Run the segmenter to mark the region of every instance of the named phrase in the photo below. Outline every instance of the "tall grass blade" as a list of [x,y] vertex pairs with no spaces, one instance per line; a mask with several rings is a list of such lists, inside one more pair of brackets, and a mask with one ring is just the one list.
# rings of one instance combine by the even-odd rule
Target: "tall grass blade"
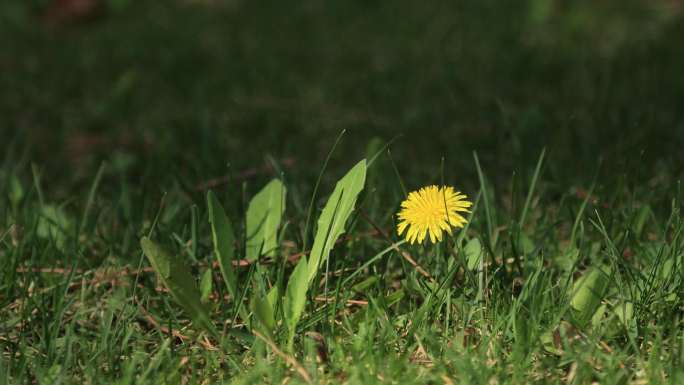
[[546,149],[544,148],[541,153],[536,166],[535,170],[527,196],[524,205],[521,215],[519,223],[519,228],[522,229],[524,225],[525,221],[533,195],[543,163],[545,155]]
[[90,189],[83,214],[79,229],[79,234],[83,232],[87,226],[88,218],[94,202],[96,192],[98,187],[100,183],[105,170],[105,163],[102,163],[97,172]]
[[323,174],[326,169],[332,155],[335,149],[346,132],[346,130],[342,130],[336,139],[336,140],[328,154],[321,170],[317,179],[312,195],[307,212],[307,216],[303,233],[303,238],[302,249],[306,250],[308,246],[308,238],[310,221],[313,214],[313,208],[314,204]]
[[478,175],[482,193],[486,217],[487,235],[491,250],[495,249],[494,248],[493,219],[491,213],[489,198],[484,174],[480,165],[479,159],[476,152],[473,152],[474,159]]

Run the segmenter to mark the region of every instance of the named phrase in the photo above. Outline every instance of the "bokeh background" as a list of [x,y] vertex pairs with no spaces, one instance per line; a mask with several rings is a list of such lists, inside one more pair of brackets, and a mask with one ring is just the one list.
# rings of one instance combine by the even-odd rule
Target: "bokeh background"
[[179,183],[187,188],[230,173],[241,174],[275,161],[293,178],[313,183],[340,131],[347,130],[331,160],[330,182],[367,153],[372,138],[392,142],[392,159],[409,187],[438,181],[441,177],[473,189],[478,185],[472,154],[476,151],[489,178],[504,186],[515,172],[529,175],[542,149],[547,148],[546,178],[563,186],[588,185],[597,175],[607,185],[628,174],[648,183],[673,183],[682,175],[684,134],[684,10],[681,0],[616,0],[567,2],[555,0],[493,1],[280,1],[202,0],[148,1],[114,0],[11,0],[0,3],[0,150],[10,167],[28,171],[32,162],[40,167],[54,194],[68,196],[76,185],[88,185],[102,161],[137,185]]

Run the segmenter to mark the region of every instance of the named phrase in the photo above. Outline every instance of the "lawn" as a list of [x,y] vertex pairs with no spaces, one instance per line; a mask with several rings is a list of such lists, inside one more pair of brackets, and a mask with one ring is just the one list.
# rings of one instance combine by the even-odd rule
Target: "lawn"
[[[97,7],[78,17],[46,0],[8,0],[0,8],[0,384],[547,384],[639,384],[684,383],[684,222],[680,210],[684,169],[684,10],[679,1],[615,1],[562,3],[554,0],[433,2],[364,2],[128,1],[91,1]],[[473,202],[459,227],[436,242],[409,243],[397,230],[403,203],[410,193],[429,185],[452,186]]]

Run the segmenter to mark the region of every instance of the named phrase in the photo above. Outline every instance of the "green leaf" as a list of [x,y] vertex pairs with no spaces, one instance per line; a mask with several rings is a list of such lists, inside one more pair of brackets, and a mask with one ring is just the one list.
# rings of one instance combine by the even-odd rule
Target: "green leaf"
[[200,294],[190,273],[188,268],[176,257],[171,257],[168,253],[155,243],[146,237],[141,238],[141,245],[144,253],[157,273],[163,284],[171,293],[173,297],[183,308],[189,315],[194,323],[204,328],[215,337],[219,336],[212,322],[206,309],[200,300]]
[[278,297],[278,290],[276,286],[273,286],[267,295],[267,299],[271,308],[275,309],[276,304]]
[[284,304],[285,321],[289,332],[288,346],[292,351],[292,348],[296,327],[300,319],[305,306],[306,298],[306,294],[308,287],[308,281],[307,277],[308,265],[306,258],[301,258],[291,275],[288,282]]
[[625,327],[629,327],[632,322],[634,318],[634,306],[632,302],[626,301],[621,301],[613,308],[613,312],[615,313],[619,320]]
[[312,282],[320,266],[328,257],[338,237],[344,233],[344,227],[347,220],[353,211],[357,197],[363,188],[365,183],[366,171],[366,160],[364,159],[355,165],[337,184],[332,194],[328,200],[319,218],[317,230],[308,264],[308,283]]
[[218,261],[222,276],[229,292],[234,299],[238,299],[237,286],[237,279],[232,265],[232,261],[234,256],[234,232],[230,221],[226,215],[223,207],[218,200],[213,192],[209,191],[207,195],[207,203],[209,215],[209,221],[211,225],[213,245],[215,254]]
[[575,319],[582,325],[586,324],[594,315],[600,306],[608,285],[608,277],[604,272],[597,268],[592,268],[576,281],[573,286],[573,295],[571,301],[571,305],[575,313]]
[[251,302],[251,309],[268,337],[272,339],[274,330],[276,326],[274,312],[275,306],[275,299],[277,295],[277,287],[274,286],[265,297],[261,295],[256,290]]
[[247,209],[246,220],[247,237],[246,254],[247,260],[255,260],[263,253],[269,256],[274,256],[277,246],[277,233],[285,207],[286,188],[279,179],[274,179],[252,198]]
[[605,316],[607,311],[607,307],[605,304],[601,304],[591,317],[591,326],[597,328],[595,327],[599,327],[603,322],[604,324]]
[[473,238],[468,241],[465,247],[464,251],[466,256],[466,262],[468,270],[473,270],[477,268],[479,264],[482,257],[482,246],[480,240],[477,238]]

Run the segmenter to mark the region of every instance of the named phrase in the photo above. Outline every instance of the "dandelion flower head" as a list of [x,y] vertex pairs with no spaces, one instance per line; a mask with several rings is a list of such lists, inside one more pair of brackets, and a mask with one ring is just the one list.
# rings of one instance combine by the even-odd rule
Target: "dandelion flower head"
[[400,236],[406,231],[405,239],[412,244],[416,242],[420,244],[425,240],[428,234],[432,244],[442,240],[444,231],[451,234],[453,228],[462,228],[468,221],[458,212],[467,212],[472,203],[466,200],[467,196],[457,191],[452,187],[431,185],[409,193],[408,198],[401,203],[401,209],[398,214],[399,222],[397,229]]

